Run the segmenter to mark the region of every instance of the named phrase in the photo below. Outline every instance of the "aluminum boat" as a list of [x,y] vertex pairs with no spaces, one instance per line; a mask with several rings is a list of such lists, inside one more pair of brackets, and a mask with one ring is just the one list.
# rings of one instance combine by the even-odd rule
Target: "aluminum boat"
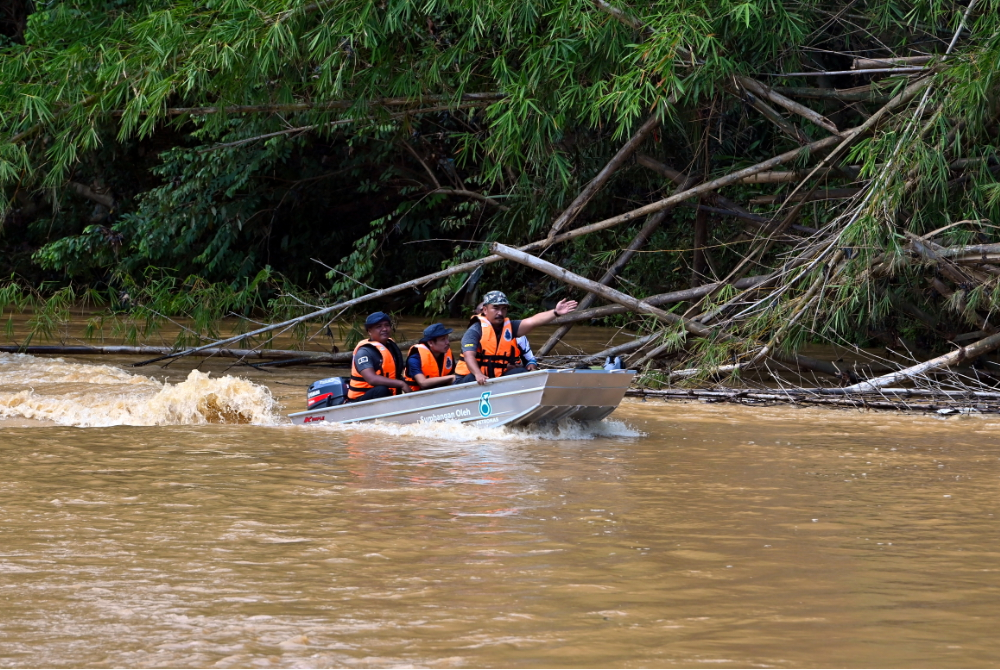
[[554,369],[536,371],[488,380],[484,385],[469,383],[410,393],[380,399],[310,410],[289,415],[294,424],[377,422],[406,424],[424,422],[452,422],[491,427],[524,425],[541,422],[555,422],[566,418],[582,421],[599,421],[612,413],[620,403],[635,373],[631,370]]

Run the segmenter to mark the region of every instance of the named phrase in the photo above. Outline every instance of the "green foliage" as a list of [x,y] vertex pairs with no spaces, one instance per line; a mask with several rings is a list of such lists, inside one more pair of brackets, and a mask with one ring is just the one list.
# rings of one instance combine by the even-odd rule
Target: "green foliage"
[[[302,306],[276,298],[286,281],[304,286],[331,303],[480,256],[490,240],[515,244],[538,238],[651,112],[662,116],[663,125],[639,150],[706,181],[799,145],[757,112],[733,86],[734,74],[751,75],[775,85],[851,88],[872,75],[823,79],[771,76],[784,71],[849,69],[853,56],[942,55],[965,7],[922,0],[844,3],[776,0],[648,0],[615,6],[627,14],[622,21],[588,0],[437,0],[422,4],[401,0],[206,0],[53,0],[31,15],[23,43],[0,43],[0,206],[9,250],[23,238],[40,274],[56,288],[95,286],[132,296],[120,328],[134,337],[151,337],[164,319],[184,314],[195,323],[186,338],[214,337],[221,313],[293,313]],[[743,359],[773,337],[793,348],[820,337],[865,342],[873,330],[922,328],[936,336],[955,334],[898,315],[893,305],[905,300],[944,323],[968,325],[995,313],[1000,282],[972,274],[943,301],[929,294],[926,264],[908,250],[913,238],[940,231],[942,244],[992,243],[1000,217],[996,142],[1000,104],[1000,1],[981,0],[948,60],[935,64],[933,85],[891,114],[838,160],[858,173],[832,173],[820,187],[864,184],[858,197],[803,207],[781,239],[764,242],[742,219],[715,219],[707,255],[715,278],[781,269],[781,280],[767,292],[719,291],[702,301],[692,315],[720,312],[735,344],[678,342],[676,347],[712,366]],[[690,285],[694,210],[679,206],[619,280],[630,293],[646,295]],[[662,197],[676,188],[652,172],[630,163],[589,203],[576,224],[602,219]],[[558,248],[558,262],[574,272],[597,277],[629,241],[637,227],[621,226]],[[874,97],[901,92],[911,79],[875,76],[871,101],[807,101],[843,129],[859,125],[879,108]],[[550,302],[562,289],[549,279],[496,264],[482,281],[509,286],[512,298],[527,306]],[[472,280],[461,275],[398,298],[391,308],[439,313],[455,305]],[[736,202],[795,189],[739,183],[725,191]],[[104,184],[117,199],[102,212],[79,194],[90,184]],[[787,113],[786,122],[815,138],[827,131]],[[781,223],[791,207],[757,206],[755,213]],[[816,285],[822,297],[804,307],[799,300]],[[822,156],[805,156],[791,169],[808,167]],[[785,267],[810,249],[820,257]],[[806,243],[809,228],[823,231]]]

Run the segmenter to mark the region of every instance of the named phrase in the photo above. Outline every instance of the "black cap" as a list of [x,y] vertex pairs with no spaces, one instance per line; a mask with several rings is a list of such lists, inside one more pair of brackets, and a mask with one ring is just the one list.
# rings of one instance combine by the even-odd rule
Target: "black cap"
[[383,312],[379,311],[371,314],[365,319],[365,327],[366,329],[376,325],[384,321],[388,321],[391,325],[391,317]]
[[440,323],[435,323],[426,328],[423,332],[423,336],[420,341],[425,342],[443,336],[447,335],[453,332],[453,329],[447,328]]

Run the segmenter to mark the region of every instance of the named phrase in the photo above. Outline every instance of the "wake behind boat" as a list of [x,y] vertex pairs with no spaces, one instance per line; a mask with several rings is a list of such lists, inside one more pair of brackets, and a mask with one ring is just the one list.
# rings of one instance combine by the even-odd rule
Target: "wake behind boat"
[[384,398],[309,410],[289,415],[294,424],[331,423],[383,422],[404,424],[424,422],[453,422],[490,427],[526,425],[541,422],[554,422],[567,418],[582,421],[599,421],[612,413],[620,403],[635,373],[630,370],[557,369],[537,371],[491,379],[483,385],[468,383]]

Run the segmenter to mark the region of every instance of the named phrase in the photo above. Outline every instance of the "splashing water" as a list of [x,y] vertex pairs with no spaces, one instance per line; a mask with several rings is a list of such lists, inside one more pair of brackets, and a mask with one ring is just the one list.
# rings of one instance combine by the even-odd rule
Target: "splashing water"
[[[214,377],[194,369],[183,382],[171,384],[109,366],[35,357],[22,354],[0,354],[0,419],[28,419],[82,427],[229,424],[278,425],[287,423],[268,388],[245,379],[230,376]],[[477,427],[457,423],[387,424],[330,424],[326,426],[311,426],[305,429],[372,433],[392,437],[428,438],[438,442],[463,443],[489,441],[578,440],[639,437],[644,434],[619,421],[579,422],[569,420],[558,423],[515,428]]]
[[281,422],[275,401],[267,388],[244,379],[228,376],[210,378],[208,374],[193,370],[185,381],[175,384],[163,383],[145,376],[131,374],[111,366],[69,362],[62,359],[46,359],[20,354],[0,354],[0,419],[21,418],[48,421],[59,424],[84,427],[126,425],[142,426],[202,424],[241,424],[274,425]]
[[623,422],[615,420],[607,420],[596,422],[582,422],[567,420],[554,424],[539,424],[522,427],[482,427],[454,422],[433,422],[406,424],[364,423],[313,425],[303,427],[304,430],[320,430],[369,433],[392,437],[410,437],[425,438],[440,442],[523,441],[542,440],[591,440],[599,438],[622,438],[641,437],[646,434],[634,429]]

